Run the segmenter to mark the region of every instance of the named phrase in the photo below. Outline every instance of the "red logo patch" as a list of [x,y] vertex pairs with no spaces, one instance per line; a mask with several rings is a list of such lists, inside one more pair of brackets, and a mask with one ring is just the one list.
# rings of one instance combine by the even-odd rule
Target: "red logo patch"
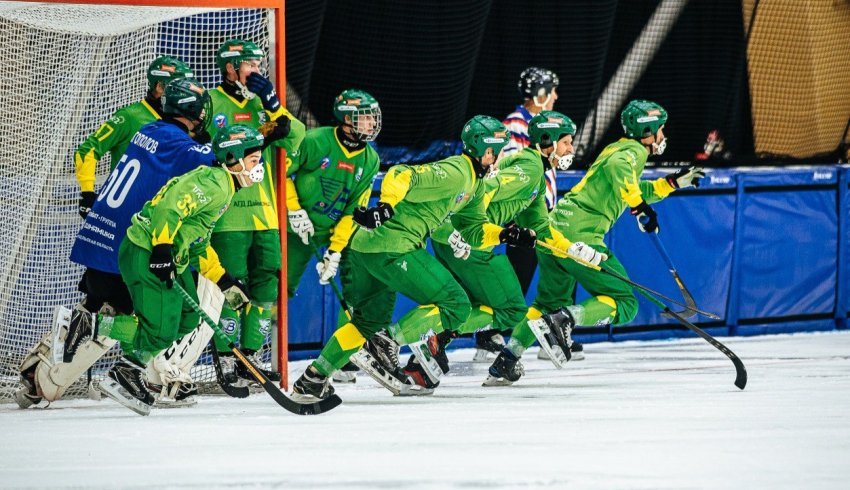
[[354,171],[354,165],[350,163],[342,161],[338,161],[337,166],[337,168],[345,170],[351,173],[355,172]]
[[235,122],[246,121],[250,121],[251,119],[251,114],[249,113],[235,113],[233,117]]

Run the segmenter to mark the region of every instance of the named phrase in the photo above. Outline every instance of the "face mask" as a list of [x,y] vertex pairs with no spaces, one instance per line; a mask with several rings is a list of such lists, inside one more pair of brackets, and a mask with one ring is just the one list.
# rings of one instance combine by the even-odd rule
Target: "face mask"
[[549,158],[551,164],[559,170],[566,170],[572,165],[574,156],[573,154],[569,154],[562,156],[558,155],[553,151]]
[[225,168],[230,174],[234,175],[239,183],[243,187],[249,187],[256,183],[259,183],[263,181],[265,172],[264,167],[260,162],[249,171],[244,170],[245,166],[244,160],[240,159],[239,161],[243,166],[243,170],[238,172],[231,171],[226,165]]

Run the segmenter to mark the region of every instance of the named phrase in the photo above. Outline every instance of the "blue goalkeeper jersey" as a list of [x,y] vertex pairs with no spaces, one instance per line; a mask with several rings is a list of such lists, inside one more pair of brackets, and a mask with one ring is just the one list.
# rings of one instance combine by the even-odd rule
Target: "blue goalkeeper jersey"
[[119,274],[118,261],[118,249],[134,214],[140,211],[146,202],[152,198],[169,179],[183,174],[203,165],[214,165],[215,159],[211,148],[197,143],[179,127],[169,122],[157,121],[143,126],[132,138],[124,154],[109,176],[75,240],[70,257],[73,262],[104,272]]

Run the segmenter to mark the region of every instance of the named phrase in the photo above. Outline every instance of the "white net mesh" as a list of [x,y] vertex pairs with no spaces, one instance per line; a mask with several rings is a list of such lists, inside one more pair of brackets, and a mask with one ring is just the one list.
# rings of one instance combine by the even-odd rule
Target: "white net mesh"
[[[75,304],[82,296],[76,289],[83,269],[67,259],[81,221],[75,209],[80,190],[74,176],[73,153],[76,147],[118,108],[141,100],[147,88],[145,69],[157,55],[175,55],[190,65],[197,77],[210,88],[221,82],[214,52],[225,40],[236,37],[252,40],[269,53],[271,12],[263,9],[215,9],[70,5],[4,2],[0,8],[0,58],[7,74],[0,82],[0,106],[5,107],[8,115],[0,120],[0,206],[6,211],[5,228],[0,241],[0,402],[10,401],[17,384],[18,367],[28,351],[50,328],[54,306]],[[212,382],[215,376],[206,353],[193,373],[196,380]],[[99,377],[117,356],[113,351],[95,366],[94,375]],[[98,183],[102,183],[109,169],[107,154],[98,166]],[[85,393],[85,380],[81,380],[65,396],[79,396]]]

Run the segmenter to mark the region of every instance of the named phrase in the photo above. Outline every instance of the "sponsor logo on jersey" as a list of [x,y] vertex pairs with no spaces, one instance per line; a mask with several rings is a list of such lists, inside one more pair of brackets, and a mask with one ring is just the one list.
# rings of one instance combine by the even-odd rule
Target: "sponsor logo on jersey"
[[258,111],[257,114],[260,124],[265,124],[267,121],[267,114],[263,111]]
[[354,173],[354,164],[342,161],[338,161],[337,164],[337,168],[348,171],[348,172],[353,173]]
[[362,166],[361,168],[359,168],[355,176],[355,181],[360,181],[362,177],[364,170]]
[[234,121],[238,122],[245,121],[251,121],[251,114],[249,113],[236,113],[232,116],[234,117]]
[[213,121],[217,128],[223,128],[226,126],[227,118],[226,120],[226,115],[223,113],[218,113],[214,116]]
[[228,205],[224,205],[224,206],[220,208],[218,213],[220,217],[226,210],[227,210],[229,206]]
[[325,156],[327,157],[325,157],[321,159],[320,168],[322,169],[326,169],[329,165],[330,161],[329,157]]
[[456,198],[456,203],[459,203],[465,198],[466,194],[465,192],[461,192]]
[[538,189],[534,189],[529,199],[531,201],[533,201],[538,195],[539,191]]
[[271,319],[260,319],[259,322],[259,329],[260,333],[264,335],[268,335],[270,333],[271,329]]

